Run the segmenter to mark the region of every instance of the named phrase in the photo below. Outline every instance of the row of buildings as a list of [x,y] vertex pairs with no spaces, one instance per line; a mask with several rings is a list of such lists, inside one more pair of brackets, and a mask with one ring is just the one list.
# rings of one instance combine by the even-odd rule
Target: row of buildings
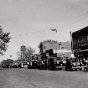
[[71,56],[75,57],[74,56],[79,58],[80,59],[84,59],[82,58],[88,59],[87,56],[88,58],[88,26],[86,27],[85,27],[81,29],[79,29],[79,30],[72,33],[71,34],[71,38],[72,36],[71,41],[71,42],[66,41],[68,42],[61,42],[53,41],[49,40],[41,42],[39,46],[39,47],[41,54],[45,54],[43,53],[47,54],[47,51],[51,49],[53,50],[53,52],[60,56],[61,55],[64,53],[67,57],[73,57]]
[[[60,56],[65,55],[65,56],[70,58],[71,57],[73,56],[74,58],[74,56],[80,58],[78,59],[83,59],[83,58],[87,59],[88,55],[88,26],[72,33],[71,36],[72,37],[71,42],[67,41],[68,42],[59,42],[52,40],[48,40],[41,42],[40,42],[39,46],[40,54],[43,55],[47,55],[47,56],[51,53],[52,54],[53,53],[58,56]],[[25,50],[25,46],[22,46],[21,49],[21,57],[25,58],[23,56],[25,55],[23,55]]]

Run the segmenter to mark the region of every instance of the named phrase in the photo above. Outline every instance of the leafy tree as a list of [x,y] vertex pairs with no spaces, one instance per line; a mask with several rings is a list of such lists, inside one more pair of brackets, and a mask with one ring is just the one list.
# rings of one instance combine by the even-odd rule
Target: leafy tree
[[10,41],[11,37],[8,35],[11,33],[7,33],[2,30],[1,25],[0,28],[0,55],[3,55],[6,50],[7,50],[8,44]]
[[28,56],[33,55],[33,54],[35,51],[36,50],[30,47],[27,47],[26,50],[26,56]]
[[28,60],[32,59],[32,56],[35,51],[36,50],[30,47],[27,47],[26,50],[25,56],[27,59]]
[[14,60],[10,59],[6,59],[8,60],[4,60],[1,62],[1,66],[5,65],[6,66],[14,62]]
[[[23,52],[23,53],[25,59],[29,59],[27,58],[31,59],[31,57],[35,51],[35,49],[34,49],[30,46],[28,47],[26,47],[26,51]],[[22,52],[17,52],[18,60],[22,60],[21,54]]]

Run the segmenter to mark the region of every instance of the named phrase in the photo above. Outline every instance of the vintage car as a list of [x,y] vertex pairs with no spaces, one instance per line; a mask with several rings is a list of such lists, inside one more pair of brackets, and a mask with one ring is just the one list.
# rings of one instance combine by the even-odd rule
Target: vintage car
[[37,64],[38,60],[30,60],[28,64],[28,68],[31,69],[37,69],[38,65]]
[[62,69],[63,67],[62,61],[61,58],[57,57],[51,57],[49,60],[49,69],[52,70]]
[[37,61],[39,60],[32,60],[32,69],[37,69]]
[[72,70],[82,70],[81,64],[79,62],[76,62],[72,63]]
[[41,70],[43,69],[43,64],[42,60],[38,60],[38,69]]
[[79,70],[82,70],[82,67],[80,62],[77,61],[79,60],[73,60],[73,61],[69,59],[67,59],[66,62],[66,68],[64,68],[68,71],[69,69],[70,71],[77,70],[75,71]]
[[57,57],[56,60],[56,68],[59,69],[63,69],[64,65],[65,65],[65,61],[64,60],[63,61],[61,57]]

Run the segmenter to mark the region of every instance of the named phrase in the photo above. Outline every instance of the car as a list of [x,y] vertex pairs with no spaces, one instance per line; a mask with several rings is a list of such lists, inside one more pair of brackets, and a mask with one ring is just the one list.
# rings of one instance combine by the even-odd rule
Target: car
[[62,62],[61,58],[55,57],[50,57],[48,64],[49,62],[49,69],[52,70],[62,69],[63,68],[62,63]]
[[78,70],[82,70],[81,63],[77,61],[79,60],[75,60],[73,61],[69,59],[67,59],[66,62],[66,68],[65,68],[68,72],[68,70],[73,71],[73,70],[77,71]]

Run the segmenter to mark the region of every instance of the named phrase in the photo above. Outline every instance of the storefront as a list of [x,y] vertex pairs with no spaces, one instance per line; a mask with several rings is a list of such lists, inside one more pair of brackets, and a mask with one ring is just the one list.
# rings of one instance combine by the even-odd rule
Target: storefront
[[85,58],[85,60],[88,59],[88,26],[84,28],[72,33],[72,49],[75,56],[76,57],[82,60]]

